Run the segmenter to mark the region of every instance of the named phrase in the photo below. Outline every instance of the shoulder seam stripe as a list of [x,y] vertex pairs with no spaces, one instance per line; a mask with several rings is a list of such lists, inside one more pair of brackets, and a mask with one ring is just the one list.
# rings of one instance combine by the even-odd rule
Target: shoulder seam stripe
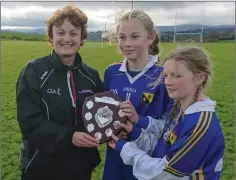
[[175,175],[182,176],[182,177],[186,175],[185,174],[181,172],[180,172],[175,169],[171,167],[167,166],[166,170]]
[[175,176],[180,177],[184,177],[184,175],[183,175],[171,170],[172,169],[167,168],[169,169],[165,169],[163,170]]
[[202,124],[201,121],[202,123],[203,111],[201,114],[197,125],[193,132],[193,133],[187,140],[185,144],[174,156],[170,161],[169,164],[169,166],[172,166],[178,162],[185,154],[189,152],[194,145],[199,141],[208,129],[210,125],[212,117],[212,112],[210,112],[210,116],[209,118],[208,115],[209,111],[208,113],[207,111],[204,119]]

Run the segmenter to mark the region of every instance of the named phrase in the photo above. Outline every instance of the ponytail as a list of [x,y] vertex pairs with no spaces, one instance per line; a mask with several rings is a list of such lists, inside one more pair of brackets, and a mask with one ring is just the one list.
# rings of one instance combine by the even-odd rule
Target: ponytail
[[156,33],[156,36],[152,44],[150,45],[149,50],[149,54],[155,56],[153,55],[158,55],[160,51],[158,44],[159,44],[159,39],[160,41],[158,33]]

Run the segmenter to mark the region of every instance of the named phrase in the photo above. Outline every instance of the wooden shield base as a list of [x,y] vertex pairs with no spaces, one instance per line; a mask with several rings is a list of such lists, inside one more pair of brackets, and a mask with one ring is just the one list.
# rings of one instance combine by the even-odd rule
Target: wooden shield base
[[86,98],[86,99],[83,106],[82,113],[82,118],[85,128],[86,129],[88,134],[94,137],[99,140],[100,144],[104,143],[110,140],[111,138],[111,134],[112,132],[115,136],[119,133],[121,129],[116,126],[117,121],[122,122],[120,123],[125,123],[127,119],[123,114],[119,107],[119,102],[123,101],[116,95],[113,92],[107,91],[106,92],[98,93],[92,96]]

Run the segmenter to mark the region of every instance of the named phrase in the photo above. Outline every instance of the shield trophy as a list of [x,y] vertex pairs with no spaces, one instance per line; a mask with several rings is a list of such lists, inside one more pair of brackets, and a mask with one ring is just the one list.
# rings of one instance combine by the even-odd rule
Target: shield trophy
[[117,135],[120,131],[121,130],[117,125],[118,122],[125,123],[127,119],[127,118],[119,107],[119,103],[122,101],[121,98],[114,93],[109,91],[106,91],[101,93],[97,93],[92,96],[86,98],[84,104],[83,103],[82,115],[82,119],[86,130],[88,134],[94,137],[98,140],[100,144],[104,143],[110,140],[111,138],[111,134]]

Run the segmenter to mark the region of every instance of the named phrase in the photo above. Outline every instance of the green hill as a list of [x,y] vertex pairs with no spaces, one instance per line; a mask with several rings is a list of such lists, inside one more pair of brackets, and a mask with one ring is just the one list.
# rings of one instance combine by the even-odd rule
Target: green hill
[[37,34],[32,34],[20,32],[8,31],[2,31],[1,36],[1,40],[17,40],[32,41],[44,41],[46,40],[45,35]]

